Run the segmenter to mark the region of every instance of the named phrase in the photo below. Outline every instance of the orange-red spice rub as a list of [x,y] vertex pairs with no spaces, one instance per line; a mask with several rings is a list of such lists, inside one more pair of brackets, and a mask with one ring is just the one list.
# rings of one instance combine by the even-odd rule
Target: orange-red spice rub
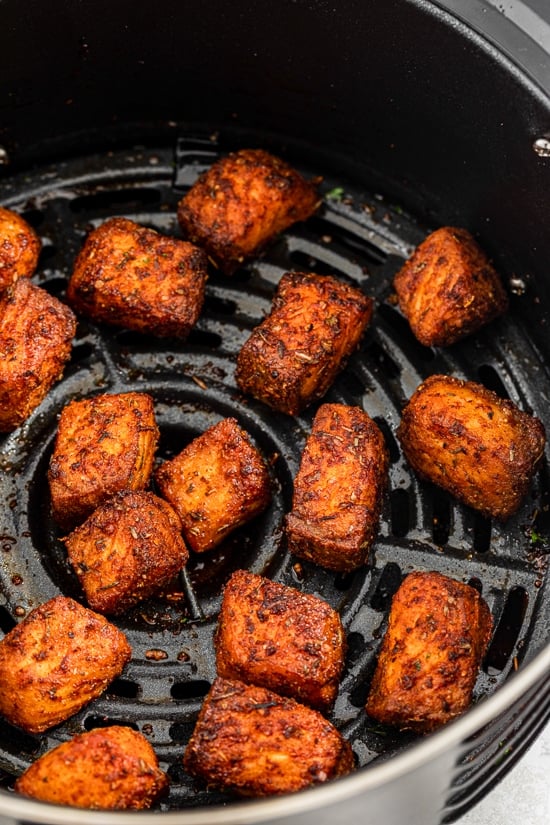
[[69,402],[62,410],[48,474],[54,519],[63,530],[70,530],[83,521],[98,506],[117,492],[125,489],[140,490],[147,486],[152,470],[154,457],[159,435],[152,397],[146,393],[128,392],[124,393],[103,394]]
[[76,319],[71,309],[45,290],[31,283],[28,278],[21,277],[0,298],[0,432],[8,432],[21,425],[44,399],[53,385],[60,379],[71,354],[72,342],[76,329]]
[[292,511],[286,517],[286,531],[289,550],[295,555],[336,571],[349,571],[364,564],[377,534],[384,490],[386,489],[389,458],[383,435],[377,425],[361,408],[337,404],[324,404],[318,410],[302,456],[300,467],[295,480]]
[[152,747],[142,734],[126,726],[108,726],[77,735],[49,751],[34,762],[16,781],[14,790],[25,796],[56,804],[84,808],[109,810],[135,810],[148,809],[168,789],[168,777],[158,766],[158,760]]
[[237,362],[236,379],[242,391],[251,395],[279,411],[293,415],[297,414],[314,401],[323,397],[357,346],[371,317],[373,301],[359,289],[343,282],[332,276],[294,272],[286,273],[281,279],[274,297],[270,315],[255,328],[239,352]]
[[33,228],[19,214],[0,206],[0,292],[2,292],[16,281],[19,277],[30,277],[36,269],[41,248],[41,241]]
[[64,721],[102,693],[112,680],[119,676],[131,656],[131,649],[125,635],[105,618],[65,596],[57,596],[35,609],[0,642],[0,713],[13,724],[33,733],[42,732]]
[[421,732],[428,732],[448,722],[468,708],[481,663],[489,642],[492,630],[492,617],[487,605],[474,588],[436,572],[413,572],[406,577],[393,599],[388,624],[366,706],[367,713],[379,722]]
[[246,796],[267,796],[293,792],[349,773],[353,767],[353,756],[350,746],[334,726],[316,711],[264,688],[246,685],[239,681],[217,678],[205,700],[184,756],[184,766],[188,772],[203,779],[210,785]]
[[345,646],[345,635],[339,615],[329,604],[320,598],[244,570],[237,570],[225,586],[215,641],[217,670],[220,676],[263,686],[283,695],[290,696],[323,711],[329,710],[334,702],[344,664]]
[[266,463],[249,436],[233,417],[221,421],[193,440],[174,458],[163,463],[155,472],[155,479],[162,496],[172,505],[180,517],[183,525],[183,533],[187,543],[192,550],[199,553],[209,550],[217,545],[236,528],[247,522],[266,508],[271,498],[271,485]]
[[70,562],[80,581],[90,608],[105,614],[119,614],[161,589],[186,565],[189,553],[181,535],[181,521],[170,505],[150,492],[123,490],[98,507],[85,522],[64,539]]
[[242,262],[259,253],[271,239],[297,221],[303,221],[312,215],[322,201],[316,189],[320,179],[307,181],[285,161],[261,149],[245,149],[229,154],[212,165],[196,182],[178,204],[178,220],[186,236],[205,249],[212,260],[225,274],[232,274]]
[[176,238],[168,237],[125,218],[111,218],[89,234],[76,260],[67,291],[67,298],[76,311],[97,321],[161,337],[171,336],[186,338],[198,319],[203,305],[207,272],[206,254],[194,245]]
[[507,310],[508,299],[500,277],[478,244],[467,230],[454,227],[442,227],[429,235],[417,248],[395,277],[394,284],[400,307],[418,340],[425,345],[448,346],[474,332]]
[[529,488],[543,452],[546,439],[543,424],[539,419],[521,410],[512,402],[501,398],[480,384],[442,375],[433,375],[418,387],[403,411],[397,434],[407,459],[419,475],[439,485],[464,503],[490,517],[506,520],[518,509]]

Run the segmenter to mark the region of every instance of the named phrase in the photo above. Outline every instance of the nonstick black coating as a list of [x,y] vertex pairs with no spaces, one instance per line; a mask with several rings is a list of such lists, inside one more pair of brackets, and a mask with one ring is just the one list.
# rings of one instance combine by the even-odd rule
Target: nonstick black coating
[[[323,156],[301,155],[299,145],[278,144],[266,135],[262,145],[294,160],[307,176],[323,175],[324,203],[317,216],[288,230],[258,259],[245,266],[230,280],[211,270],[204,312],[187,342],[156,339],[80,321],[72,357],[64,377],[22,428],[3,438],[0,447],[0,628],[5,633],[34,607],[59,592],[83,600],[51,516],[46,474],[59,412],[70,399],[99,392],[141,390],[152,393],[161,434],[158,461],[176,454],[190,439],[226,415],[235,415],[270,462],[274,494],[269,510],[228,539],[219,549],[191,560],[185,575],[164,593],[115,620],[132,642],[133,660],[107,693],[62,725],[41,736],[30,736],[0,721],[0,763],[6,786],[41,753],[77,732],[113,722],[131,725],[148,736],[173,784],[163,810],[221,802],[226,798],[195,783],[182,769],[181,758],[202,700],[215,675],[212,638],[223,584],[232,571],[242,566],[325,598],[341,613],[348,639],[346,667],[332,719],[352,743],[359,767],[393,756],[415,740],[371,722],[363,709],[391,598],[405,574],[414,569],[435,569],[476,586],[484,595],[495,617],[496,632],[475,689],[475,703],[487,696],[545,645],[549,610],[544,583],[548,545],[548,472],[544,462],[519,513],[504,525],[494,524],[454,502],[447,494],[417,480],[404,459],[394,435],[403,404],[423,378],[438,371],[478,381],[540,417],[549,429],[547,373],[521,319],[532,293],[516,272],[502,271],[512,301],[509,314],[461,344],[442,351],[418,345],[392,300],[391,279],[406,256],[431,228],[376,191],[367,191]],[[384,430],[391,456],[390,488],[386,496],[379,535],[367,567],[343,577],[291,558],[286,549],[281,520],[290,507],[293,480],[317,404],[296,418],[276,413],[239,392],[234,379],[235,355],[253,327],[268,312],[274,288],[283,272],[294,269],[333,273],[375,297],[375,315],[360,346],[324,400],[362,405]],[[174,211],[178,200],[201,171],[218,156],[239,145],[243,136],[226,131],[222,134],[186,134],[173,141],[72,158],[10,178],[0,185],[0,203],[19,210],[39,232],[44,246],[35,281],[63,300],[66,281],[86,232],[112,215],[123,215],[166,233],[180,235]]]

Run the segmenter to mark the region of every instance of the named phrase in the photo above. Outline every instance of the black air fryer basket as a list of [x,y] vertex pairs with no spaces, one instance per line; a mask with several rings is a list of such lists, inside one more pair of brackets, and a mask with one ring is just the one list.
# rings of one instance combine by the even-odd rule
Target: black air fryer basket
[[[322,175],[323,206],[315,217],[286,231],[260,256],[230,278],[211,272],[203,314],[187,341],[161,340],[80,320],[70,362],[62,379],[22,427],[0,440],[0,633],[6,633],[34,607],[60,592],[83,601],[51,515],[46,475],[60,410],[69,400],[99,392],[144,391],[152,394],[161,434],[158,460],[172,456],[196,435],[229,414],[237,418],[270,462],[274,493],[271,508],[212,552],[194,559],[174,587],[115,620],[132,643],[133,660],[105,694],[68,721],[40,736],[27,735],[0,719],[0,823],[75,823],[162,822],[186,825],[336,821],[434,824],[454,821],[492,788],[528,747],[550,716],[550,594],[546,571],[550,541],[548,453],[520,510],[505,524],[492,523],[413,475],[394,436],[402,407],[424,377],[441,372],[478,381],[539,417],[550,434],[550,56],[550,26],[536,2],[514,4],[514,22],[486,2],[424,2],[420,0],[201,3],[161,0],[152,7],[123,1],[3,3],[0,7],[0,204],[18,211],[36,228],[44,245],[35,281],[63,301],[72,264],[87,232],[110,216],[124,216],[168,234],[179,235],[175,205],[201,172],[222,155],[237,148],[261,146],[287,159],[308,177]],[[323,597],[341,613],[349,644],[345,672],[331,719],[352,744],[359,769],[351,776],[287,798],[240,802],[196,783],[183,770],[181,758],[201,704],[215,676],[212,640],[223,584],[237,568],[246,568]],[[368,566],[349,575],[334,574],[288,556],[282,526],[292,498],[292,484],[316,407],[296,417],[282,415],[239,393],[234,376],[236,352],[268,310],[280,275],[291,270],[332,273],[375,298],[374,317],[359,348],[324,400],[362,406],[383,430],[391,454],[390,482],[377,539]],[[480,589],[492,611],[496,628],[467,715],[423,739],[374,725],[363,709],[392,596],[408,571],[437,570]],[[510,296],[510,313],[458,345],[439,350],[420,346],[392,300],[392,278],[412,249],[430,230],[449,223],[472,230],[501,273]],[[114,723],[128,724],[148,737],[171,781],[170,794],[155,811],[142,814],[78,811],[31,802],[13,793],[13,780],[41,754],[81,731]]]

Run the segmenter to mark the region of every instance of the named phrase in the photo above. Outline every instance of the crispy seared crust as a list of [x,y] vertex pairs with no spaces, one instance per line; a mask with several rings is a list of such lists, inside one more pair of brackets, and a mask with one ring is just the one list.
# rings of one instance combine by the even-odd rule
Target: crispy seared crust
[[323,711],[329,710],[335,699],[344,663],[345,645],[344,631],[338,613],[324,600],[243,570],[234,573],[225,587],[215,640],[217,671],[219,676],[265,687],[285,696],[290,696]]
[[286,533],[290,552],[332,570],[347,571],[357,568],[365,563],[377,533],[384,491],[386,487],[389,459],[383,435],[375,423],[362,409],[339,404],[324,404],[318,410],[302,456],[300,467],[294,483],[293,508],[286,518]]
[[225,274],[231,274],[245,260],[259,252],[269,240],[295,222],[307,219],[317,208],[321,201],[317,191],[319,180],[307,181],[284,161],[262,150],[245,149],[231,154],[220,160],[202,175],[178,205],[178,220],[187,237],[202,247]]
[[35,231],[21,216],[10,210],[0,207],[0,293],[10,286],[20,277],[30,277],[36,269],[41,248],[41,243]]
[[130,393],[100,395],[68,403],[61,412],[56,439],[48,473],[54,518],[63,530],[70,530],[80,523],[100,504],[122,489],[139,490],[145,488],[150,478],[159,433],[155,418],[152,398],[146,393],[128,392]]
[[522,411],[514,403],[503,399],[479,384],[441,375],[433,375],[420,385],[403,411],[397,434],[409,462],[420,476],[441,486],[461,501],[484,514],[504,521],[518,509],[528,490],[545,446],[545,430],[540,420]]
[[199,553],[215,547],[232,531],[251,519],[267,507],[271,498],[271,486],[266,464],[247,434],[234,418],[226,418],[196,438],[173,459],[162,464],[155,473],[155,479],[162,496],[168,500],[181,518],[184,536],[190,548]]
[[5,432],[11,431],[24,422],[45,397],[52,386],[61,376],[66,363],[70,358],[72,342],[76,329],[76,319],[70,308],[44,290],[34,285],[26,278],[19,278],[0,300],[0,431]]
[[119,614],[156,592],[170,581],[186,564],[189,554],[181,535],[181,521],[168,503],[149,492],[141,491],[122,491],[97,508],[88,519],[64,540],[71,564],[79,579],[91,608],[105,614]]
[[15,790],[25,796],[53,803],[81,808],[118,810],[123,809],[139,810],[149,808],[168,789],[168,779],[165,773],[159,769],[156,755],[152,747],[142,734],[123,726],[109,726],[81,734],[47,752],[29,767],[16,781]]
[[236,378],[242,391],[250,394],[279,411],[294,415],[324,395],[358,343],[371,317],[373,302],[357,288],[348,285],[331,276],[323,276],[310,273],[287,273],[280,280],[270,315],[254,329],[238,355]]
[[67,298],[76,311],[101,322],[159,336],[186,337],[198,319],[203,305],[208,262],[205,253],[190,243],[165,236],[125,218],[112,218],[90,233],[76,260],[67,291]]
[[421,732],[434,730],[465,711],[470,705],[476,678],[492,633],[492,617],[487,605],[474,588],[435,572],[416,572],[408,575],[393,598],[388,627],[383,642],[366,707],[367,713],[379,722]]
[[507,310],[508,299],[499,276],[470,233],[466,229],[451,227],[442,227],[428,236],[417,248],[395,277],[394,284],[401,310],[407,318],[416,337],[424,345],[447,346],[474,332]]
[[103,692],[110,682],[119,675],[131,657],[131,649],[124,634],[104,618],[67,597],[57,596],[29,613],[26,619],[10,631],[0,643],[0,713],[13,724],[33,733],[41,732],[67,719]]
[[335,728],[316,711],[260,687],[247,686],[238,681],[217,678],[204,702],[194,731],[184,755],[184,766],[187,771],[212,785],[246,796],[266,796],[293,792],[349,773],[353,767],[353,755],[349,745]]

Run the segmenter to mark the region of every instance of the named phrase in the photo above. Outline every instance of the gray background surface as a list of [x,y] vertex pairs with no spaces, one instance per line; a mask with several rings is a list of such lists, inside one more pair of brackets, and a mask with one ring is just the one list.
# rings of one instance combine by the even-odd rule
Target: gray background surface
[[459,825],[550,825],[550,724],[543,732],[520,761],[497,787],[473,809],[459,820]]

